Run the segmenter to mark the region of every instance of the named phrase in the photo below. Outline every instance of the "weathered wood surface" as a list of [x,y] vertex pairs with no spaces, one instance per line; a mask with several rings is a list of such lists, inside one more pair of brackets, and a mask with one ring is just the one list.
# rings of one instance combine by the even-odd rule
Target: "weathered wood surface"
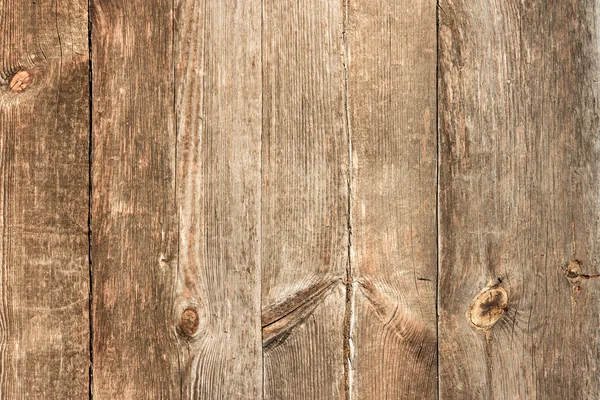
[[92,233],[91,237],[93,294],[93,399],[174,399],[180,397],[180,378],[178,374],[176,332],[177,318],[174,305],[178,267],[178,225],[175,198],[175,160],[176,153],[172,9],[171,2],[151,1],[146,2],[94,0],[92,6]]
[[[441,0],[440,7],[439,103],[440,139],[440,270],[439,295],[440,387],[442,399],[595,399],[600,397],[599,362],[600,280],[580,278],[581,273],[592,275],[599,273],[599,186],[598,33],[598,9],[592,0],[544,1]],[[565,276],[562,266],[575,258],[584,264],[572,263],[572,284]],[[469,314],[471,302],[485,286],[494,286],[473,305]]]
[[348,263],[348,141],[345,107],[345,87],[342,52],[342,37],[344,10],[342,2],[323,0],[304,1],[263,1],[263,69],[262,222],[262,282],[264,369],[264,399],[344,399],[346,395],[346,382],[344,349],[346,294],[344,282]]
[[0,76],[0,399],[87,399],[89,384],[89,308],[88,215],[89,83],[88,75],[87,2],[78,0],[60,0],[53,2],[27,2],[4,0],[0,2],[1,67]]
[[[243,2],[232,8],[225,2],[198,2],[181,0],[172,7],[159,2],[119,5],[98,0],[94,5],[93,36],[94,186],[92,244],[94,267],[94,398],[223,398],[258,399],[262,391],[262,367],[260,313],[260,151],[261,117],[260,2]],[[235,51],[222,45],[224,36]]]
[[261,125],[261,0],[228,1],[224,0],[177,0],[176,5],[176,67],[175,74],[177,114],[177,205],[179,213],[179,264],[176,285],[175,315],[179,315],[191,308],[198,316],[198,328],[183,335],[178,343],[180,358],[181,397],[185,399],[259,399],[262,395],[262,356],[260,314],[260,277]]
[[436,111],[436,5],[434,1],[409,2],[361,0],[349,2],[347,34],[348,38],[349,108],[352,148],[352,270],[355,281],[352,344],[353,386],[351,390],[354,399],[436,399],[437,387],[436,279],[437,273],[436,211],[436,166],[437,162]]
[[600,357],[599,208],[598,24],[600,13],[592,0],[543,1],[453,0],[404,2],[311,0],[304,2],[261,0],[92,1],[88,33],[88,4],[75,0],[17,2],[0,0],[2,64],[0,83],[0,399],[260,399],[599,399],[600,380],[595,379]]

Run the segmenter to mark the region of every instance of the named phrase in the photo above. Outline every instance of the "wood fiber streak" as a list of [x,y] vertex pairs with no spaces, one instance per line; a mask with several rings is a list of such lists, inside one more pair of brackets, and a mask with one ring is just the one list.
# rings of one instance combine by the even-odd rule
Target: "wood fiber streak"
[[0,399],[88,399],[89,322],[88,315],[89,275],[87,222],[88,216],[88,93],[87,2],[78,0],[59,0],[48,2],[0,0],[0,347]]
[[436,2],[428,0],[412,2],[359,0],[350,2],[348,12],[349,24],[347,29],[348,45],[349,107],[352,149],[352,268],[357,286],[351,337],[352,395],[354,399],[433,399],[437,397],[436,368],[437,357],[436,330],[436,277],[437,273],[436,212]]
[[260,315],[260,181],[261,117],[261,0],[228,1],[224,0],[178,0],[176,14],[176,91],[178,143],[177,199],[179,210],[180,250],[175,309],[177,315],[190,306],[197,310],[199,322],[198,331],[179,342],[182,394],[184,399],[260,399],[262,394],[262,349]]
[[[345,395],[344,364],[344,326],[345,298],[342,280],[345,276],[348,260],[348,142],[344,101],[344,80],[342,38],[343,24],[343,5],[341,1],[312,0],[305,2],[263,0],[263,58],[262,231],[262,303],[266,321],[282,321],[278,326],[264,322],[264,399],[343,399]],[[324,287],[336,281],[328,292],[322,296],[317,293]]]
[[177,274],[177,218],[175,204],[175,152],[173,35],[171,2],[157,1],[137,1],[93,0],[92,5],[92,119],[92,183],[93,341],[93,399],[177,399],[180,395],[175,327],[180,315],[174,315],[175,278]]
[[[600,356],[599,303],[600,280],[582,280],[579,291],[573,290],[561,267],[573,258],[581,261],[584,274],[595,275],[600,271],[600,196],[599,187],[600,155],[598,92],[600,14],[593,0],[543,1],[485,0],[441,0],[440,7],[439,113],[440,117],[440,244],[440,391],[443,399],[595,399],[600,397],[600,382],[597,378]],[[507,312],[484,333],[471,327],[465,315],[473,298],[488,284],[496,284],[507,292]]]

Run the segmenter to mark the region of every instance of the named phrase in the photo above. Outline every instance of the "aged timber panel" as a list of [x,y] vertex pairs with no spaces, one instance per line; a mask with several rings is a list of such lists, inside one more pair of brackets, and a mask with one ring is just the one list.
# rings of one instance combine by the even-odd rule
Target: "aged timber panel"
[[600,397],[600,382],[597,378],[600,356],[599,300],[600,280],[585,278],[600,271],[600,195],[599,188],[600,150],[598,95],[598,9],[593,0],[516,1],[512,0],[440,1],[439,113],[440,117],[440,237],[441,241],[440,292],[440,390],[443,399],[595,399]]
[[436,106],[436,2],[429,0],[408,2],[392,1],[357,0],[349,2],[347,35],[348,41],[349,108],[352,149],[352,253],[351,264],[355,282],[351,341],[353,374],[353,399],[435,399],[437,394],[436,289],[437,264],[436,223],[436,165],[437,161]]
[[88,157],[89,151],[87,1],[73,0],[60,0],[49,2],[2,0],[0,4],[1,65],[0,70],[0,227],[1,231],[0,254],[0,399],[87,399],[89,384],[89,310],[88,211],[89,200]]
[[172,9],[170,1],[131,1],[93,0],[92,5],[92,134],[92,183],[93,359],[93,397],[98,400],[119,399],[176,399],[180,394],[177,357],[174,303],[178,256],[177,249],[177,223],[175,201],[175,164],[174,83]]
[[342,40],[343,22],[343,5],[341,1],[313,0],[306,2],[264,0],[263,41],[262,248],[262,314],[264,361],[264,399],[344,399],[346,390],[344,344],[346,291],[344,281],[348,264],[348,140],[346,123]]
[[259,399],[262,395],[262,356],[260,314],[260,150],[262,122],[261,117],[261,0],[177,0],[176,5],[176,91],[178,143],[177,148],[177,198],[179,212],[180,250],[175,309],[176,315],[191,315],[192,323],[181,326],[179,343],[183,399]]
[[259,255],[261,90],[260,71],[260,2],[204,2],[180,0],[173,10],[166,3],[152,2],[136,6],[99,1],[94,4],[93,35],[94,195],[93,204],[94,314],[94,393],[97,398],[147,398],[256,399],[262,392]]

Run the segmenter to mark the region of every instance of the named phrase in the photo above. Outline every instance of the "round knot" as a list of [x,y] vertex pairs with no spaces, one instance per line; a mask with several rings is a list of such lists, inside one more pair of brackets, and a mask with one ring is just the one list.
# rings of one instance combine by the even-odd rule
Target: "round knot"
[[179,324],[178,329],[181,335],[188,337],[192,337],[197,331],[199,326],[199,319],[197,311],[193,308],[188,308],[183,311],[181,316]]
[[470,323],[476,328],[482,330],[490,329],[493,325],[497,323],[507,310],[508,299],[508,295],[505,289],[496,285],[483,289],[473,300],[469,308],[467,317]]

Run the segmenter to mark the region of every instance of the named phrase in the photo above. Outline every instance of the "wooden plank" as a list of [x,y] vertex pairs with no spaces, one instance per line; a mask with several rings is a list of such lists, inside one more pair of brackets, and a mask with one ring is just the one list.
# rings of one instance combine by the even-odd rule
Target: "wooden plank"
[[[442,0],[440,4],[440,179],[440,229],[441,253],[440,298],[440,388],[443,399],[592,399],[600,397],[600,382],[595,375],[599,365],[600,280],[584,279],[581,274],[598,274],[600,249],[599,175],[598,46],[598,10],[593,0],[555,1]],[[570,274],[567,280],[563,266],[572,260]]]
[[263,4],[263,74],[262,283],[264,367],[264,399],[345,399],[344,347],[345,287],[344,282],[348,259],[348,142],[344,101],[344,75],[342,53],[343,8],[341,1],[311,0],[307,2],[265,0]]
[[[175,4],[176,9],[158,2],[119,5],[97,0],[94,9],[94,260],[94,395],[98,398],[219,398],[256,399],[262,391],[259,255],[261,91],[260,70],[260,2],[244,2],[232,7],[225,2],[180,1]],[[172,32],[172,15],[177,19],[177,33]]]
[[175,279],[177,272],[177,220],[175,204],[175,152],[173,35],[171,2],[92,0],[92,147],[92,183],[93,345],[93,399],[174,399],[180,396],[180,380],[177,373],[175,330],[178,321],[174,313]]
[[89,384],[89,322],[88,318],[89,274],[88,247],[88,148],[89,138],[88,89],[87,2],[76,0],[59,0],[50,3],[3,0],[0,4],[1,65],[0,76],[0,226],[2,233],[0,249],[0,397],[4,399],[45,399],[50,398],[87,399]]
[[348,49],[349,103],[352,149],[352,269],[355,281],[353,326],[351,337],[353,377],[352,399],[432,399],[437,397],[436,277],[437,273],[436,204],[436,2],[428,0],[412,2],[360,0],[349,2]]
[[262,123],[261,114],[261,0],[247,0],[235,2],[223,0],[177,0],[176,85],[178,142],[177,146],[178,168],[177,176],[180,237],[179,267],[176,285],[175,315],[184,314],[189,309],[197,328],[185,333],[179,343],[183,399],[260,399],[262,394],[262,356],[260,314],[260,203],[261,183],[260,156]]

